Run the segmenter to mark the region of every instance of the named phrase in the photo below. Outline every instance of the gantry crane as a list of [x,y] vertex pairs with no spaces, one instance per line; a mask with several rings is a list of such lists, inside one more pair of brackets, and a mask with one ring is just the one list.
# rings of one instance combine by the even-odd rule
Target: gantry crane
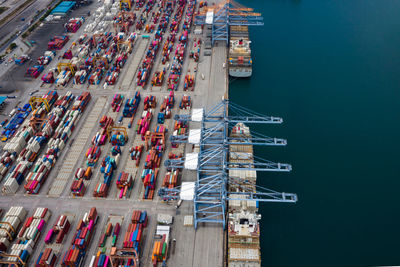
[[29,124],[35,132],[36,132],[40,131],[48,120],[47,118],[40,118],[33,116],[30,119]]
[[34,96],[30,98],[29,103],[33,112],[36,109],[38,104],[43,103],[45,107],[47,112],[50,110],[50,106],[47,100],[47,99],[40,97],[36,97]]
[[106,58],[99,56],[94,56],[93,59],[92,64],[95,69],[97,65],[97,63],[98,61],[103,62],[104,65],[107,70],[109,66]]
[[10,228],[11,232],[7,229],[5,228],[1,228],[7,235],[10,241],[12,241],[14,236],[17,234],[16,231],[16,230],[11,224],[11,223],[3,221],[0,221],[0,225],[6,225]]
[[39,105],[43,103],[44,106],[47,112],[51,111],[50,110],[50,106],[47,100],[47,99],[40,97],[31,97],[29,101],[30,104],[33,111],[32,115],[29,122],[30,126],[32,127],[34,131],[37,131],[42,128],[43,124],[45,124],[47,120],[46,118],[40,117],[37,116],[37,109]]
[[212,25],[212,41],[213,45],[217,40],[225,41],[228,46],[229,40],[229,26],[260,26],[264,25],[263,20],[260,13],[254,13],[254,9],[246,7],[232,0],[225,0],[219,4],[206,8],[195,17],[195,24],[198,25],[206,25],[204,24]]
[[117,16],[117,19],[115,19],[113,25],[117,35],[118,31],[119,33],[118,26],[120,26],[123,28],[125,28],[125,30],[128,34],[129,30],[129,26],[134,24],[132,23],[134,23],[136,19],[136,15],[134,12],[130,11],[120,11]]
[[121,40],[117,42],[117,48],[118,52],[121,52],[122,48],[121,50],[121,45],[127,45],[128,47],[128,48],[127,52],[130,53],[132,52],[132,45],[130,41],[123,41]]
[[163,150],[164,152],[165,148],[165,132],[155,132],[147,131],[145,134],[145,141],[146,151],[148,151],[150,147],[149,142],[151,140],[153,140],[160,139],[162,144]]
[[[1,251],[0,252],[0,264],[8,264],[18,266],[25,266],[26,264],[20,257],[16,255],[6,254],[5,252]],[[10,241],[12,241],[14,237],[17,233],[16,234],[16,229],[8,222],[0,221],[0,225],[7,225],[9,229],[3,228],[2,229],[7,235]],[[10,258],[14,258],[16,259],[15,261],[8,259]]]
[[[23,261],[20,256],[8,254],[4,253],[6,252],[1,252],[0,250],[0,264],[9,264],[6,266],[15,266],[17,267],[22,266],[26,266],[26,262]],[[17,260],[15,261],[9,260],[8,258],[14,258]]]
[[110,256],[111,266],[114,267],[120,266],[119,264],[119,260],[132,260],[133,262],[133,267],[138,267],[139,265],[138,253],[137,253],[136,249],[127,249],[123,248],[125,249],[116,249],[115,253],[111,254]]
[[114,131],[122,133],[124,135],[125,141],[128,141],[128,136],[126,127],[122,126],[111,126],[111,125],[107,128],[107,132],[108,138],[111,138],[112,134]]
[[63,63],[61,62],[57,64],[57,69],[59,73],[62,71],[62,67],[65,67],[68,68],[71,72],[73,76],[75,73],[75,69],[71,63]]
[[[282,146],[286,145],[286,140],[258,135],[240,138],[240,136],[228,137],[229,129],[238,123],[249,124],[279,124],[283,122],[282,118],[266,116],[251,111],[227,100],[223,101],[206,112],[204,109],[193,109],[191,115],[176,115],[175,120],[200,122],[200,129],[191,129],[187,135],[170,137],[171,143],[188,143],[199,146],[199,152],[187,154],[184,158],[174,159],[169,159],[164,162],[167,168],[197,170],[197,180],[194,187],[194,225],[196,229],[199,223],[220,223],[225,229],[226,217],[226,205],[228,200],[244,200],[237,195],[242,195],[246,200],[262,202],[297,202],[297,194],[283,193],[254,185],[255,190],[244,185],[245,181],[241,181],[229,176],[230,171],[256,171],[287,172],[291,171],[291,164],[277,163],[261,159],[254,156],[254,160],[249,162],[235,161],[229,161],[229,148],[231,144],[252,145],[263,145]],[[162,188],[158,193],[164,201],[179,199],[184,188]],[[242,188],[239,192],[229,192],[230,187]]]
[[128,4],[129,10],[133,7],[131,5],[132,1],[128,0],[120,0],[120,9],[123,10],[122,5],[124,3]]
[[96,33],[92,35],[92,38],[94,46],[97,46],[99,42],[96,38],[99,37],[104,40],[106,39],[105,35],[102,33]]

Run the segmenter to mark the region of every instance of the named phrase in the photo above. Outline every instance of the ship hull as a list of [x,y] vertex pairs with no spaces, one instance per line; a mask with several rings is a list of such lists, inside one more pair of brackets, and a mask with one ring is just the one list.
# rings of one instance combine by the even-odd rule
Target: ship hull
[[229,75],[232,77],[240,78],[244,78],[251,77],[252,73],[252,69],[250,68],[242,69],[244,68],[235,69],[237,68],[230,68],[229,71]]

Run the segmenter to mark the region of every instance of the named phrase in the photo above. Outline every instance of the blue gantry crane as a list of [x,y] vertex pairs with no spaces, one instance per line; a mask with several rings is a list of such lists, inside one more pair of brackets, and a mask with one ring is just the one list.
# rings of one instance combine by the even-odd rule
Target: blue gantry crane
[[[197,171],[197,180],[194,187],[194,225],[196,229],[200,223],[220,223],[225,229],[227,200],[243,200],[242,196],[248,200],[263,202],[289,202],[293,203],[297,201],[297,195],[292,193],[282,193],[256,185],[256,189],[246,189],[245,181],[236,178],[230,177],[229,172],[237,170],[280,172],[288,172],[292,169],[290,164],[282,163],[277,163],[262,159],[253,155],[253,160],[244,162],[238,161],[233,162],[229,161],[229,147],[234,144],[245,145],[284,146],[288,143],[284,139],[268,137],[254,132],[249,136],[229,136],[229,132],[237,123],[250,124],[279,124],[283,122],[282,118],[267,116],[257,113],[226,100],[222,101],[208,111],[201,109],[194,109],[190,115],[176,115],[174,120],[200,122],[200,129],[191,129],[187,135],[174,135],[170,137],[171,143],[185,143],[196,144],[200,147],[198,153],[188,153],[182,158],[165,160],[165,166],[170,169],[188,169]],[[159,191],[159,195],[166,201],[179,199],[184,189],[183,187],[170,189],[164,188]],[[229,188],[237,186],[242,189],[230,193]]]
[[202,12],[195,17],[195,25],[212,25],[212,44],[219,40],[224,41],[228,44],[229,40],[229,26],[260,26],[264,25],[263,18],[260,13],[254,13],[254,9],[246,7],[232,0],[226,0],[217,5],[211,6],[207,8]]

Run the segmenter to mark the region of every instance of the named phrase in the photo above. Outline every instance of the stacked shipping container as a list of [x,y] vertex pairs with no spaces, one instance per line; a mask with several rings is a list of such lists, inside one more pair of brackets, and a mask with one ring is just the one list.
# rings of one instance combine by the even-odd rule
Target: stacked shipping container
[[[260,242],[260,231],[259,222],[261,215],[257,214],[258,208],[258,202],[254,201],[246,200],[246,195],[240,194],[231,194],[229,197],[244,200],[230,200],[228,204],[228,229],[227,233],[228,237],[228,266],[232,267],[240,265],[247,265],[257,267],[261,267]],[[254,192],[256,189],[256,172],[245,170],[229,170],[229,178],[236,182],[230,184],[229,192]],[[229,152],[230,162],[237,162],[253,164],[253,149],[252,145],[241,145],[239,141],[238,144],[229,146],[230,154]],[[242,123],[238,123],[232,128],[231,135],[233,137],[247,138],[251,137],[249,128]]]
[[86,254],[86,250],[89,246],[94,232],[98,217],[96,208],[94,207],[90,209],[90,211],[85,213],[83,217],[78,223],[74,237],[71,245],[67,251],[63,254],[61,266],[64,267],[71,267],[69,266],[78,267],[82,263],[84,258]]

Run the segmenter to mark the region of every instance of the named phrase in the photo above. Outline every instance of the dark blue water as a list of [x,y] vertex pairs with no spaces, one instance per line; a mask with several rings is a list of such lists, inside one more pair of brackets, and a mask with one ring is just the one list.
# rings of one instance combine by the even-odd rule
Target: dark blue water
[[262,215],[262,266],[355,266],[400,265],[399,241],[400,237],[400,158],[400,1],[396,0],[241,0],[244,4],[263,14],[265,26],[250,28],[253,57],[253,75],[251,79],[232,81],[230,85],[230,99],[259,112],[284,117],[284,124],[279,126],[265,126],[252,128],[271,136],[288,138],[288,146],[284,148],[256,148],[256,155],[274,161],[292,163],[293,171],[288,174],[258,173],[258,184],[278,190],[298,193],[299,200],[297,204],[264,204],[260,210]]

